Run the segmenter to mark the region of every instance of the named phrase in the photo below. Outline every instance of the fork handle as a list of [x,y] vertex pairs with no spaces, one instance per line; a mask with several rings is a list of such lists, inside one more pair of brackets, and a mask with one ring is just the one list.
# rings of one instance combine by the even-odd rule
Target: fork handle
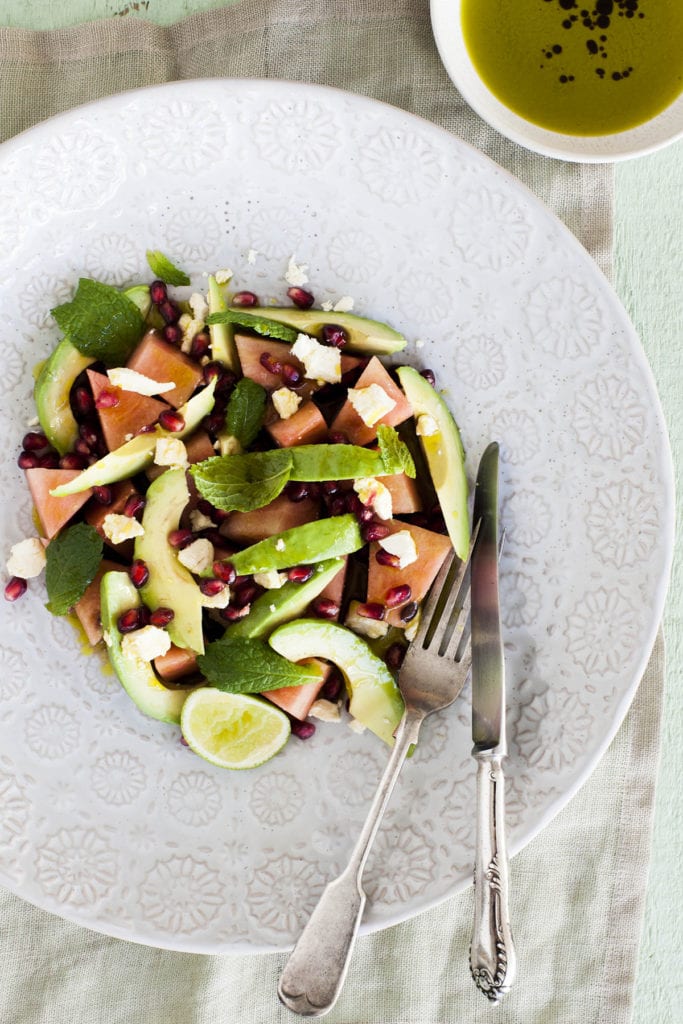
[[470,952],[470,969],[476,985],[492,1003],[497,1003],[512,985],[516,969],[516,959],[509,919],[508,896],[508,867],[504,827],[505,812],[503,755],[492,751],[475,751],[474,755],[477,762],[477,830],[474,881],[475,912]]
[[410,744],[416,742],[424,712],[412,711],[405,713],[396,731],[394,746],[361,832],[352,852],[347,866],[340,875],[326,886],[280,977],[278,991],[281,1002],[291,1010],[303,1016],[322,1016],[330,1010],[337,999],[345,978],[366,901],[362,885],[363,869]]

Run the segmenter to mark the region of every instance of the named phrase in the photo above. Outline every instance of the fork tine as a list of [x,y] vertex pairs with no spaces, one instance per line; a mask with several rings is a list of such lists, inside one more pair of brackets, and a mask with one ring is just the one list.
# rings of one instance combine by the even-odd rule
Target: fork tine
[[[479,528],[478,522],[472,534],[467,560],[459,564],[453,550],[446,558],[423,604],[419,626],[414,641],[415,646],[425,648],[433,646],[435,638],[443,639],[443,633],[448,624],[453,604],[461,593],[463,581],[468,571]],[[439,628],[443,622],[443,628]]]
[[440,655],[456,625],[469,591],[470,583],[469,562],[461,563],[457,574],[445,596],[443,606],[440,611],[440,618],[424,648],[437,649]]

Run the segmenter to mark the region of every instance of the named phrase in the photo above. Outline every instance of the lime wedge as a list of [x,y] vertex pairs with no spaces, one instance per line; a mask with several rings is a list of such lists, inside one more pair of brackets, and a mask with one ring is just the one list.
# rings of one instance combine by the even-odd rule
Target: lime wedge
[[290,734],[290,723],[286,715],[270,703],[253,696],[226,693],[210,687],[201,687],[191,693],[183,705],[180,724],[185,741],[196,754],[216,766],[231,769],[245,769],[257,767],[270,759],[282,749]]

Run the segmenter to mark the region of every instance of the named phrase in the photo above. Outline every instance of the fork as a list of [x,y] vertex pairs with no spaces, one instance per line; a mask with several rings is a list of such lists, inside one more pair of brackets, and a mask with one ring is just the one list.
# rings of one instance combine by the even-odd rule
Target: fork
[[391,755],[348,863],[343,872],[326,886],[280,977],[278,991],[281,1002],[291,1010],[303,1016],[322,1016],[332,1008],[344,982],[366,901],[362,883],[363,871],[384,812],[409,749],[417,741],[420,728],[425,717],[452,704],[463,688],[471,663],[468,616],[463,613],[469,595],[470,559],[476,536],[475,529],[467,561],[459,562],[452,551],[441,568],[423,606],[415,638],[409,647],[398,677],[398,683],[406,708],[395,732],[395,740]]

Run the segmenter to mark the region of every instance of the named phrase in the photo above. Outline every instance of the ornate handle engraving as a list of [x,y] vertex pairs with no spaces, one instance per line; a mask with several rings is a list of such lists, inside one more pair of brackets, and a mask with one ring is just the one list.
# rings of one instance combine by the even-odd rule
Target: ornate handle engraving
[[516,959],[509,920],[508,899],[508,872],[504,824],[505,805],[504,794],[504,778],[501,755],[485,751],[474,753],[478,763],[477,774],[477,840],[474,876],[475,898],[475,912],[470,954],[470,968],[475,984],[495,1004],[512,986],[516,969]]

